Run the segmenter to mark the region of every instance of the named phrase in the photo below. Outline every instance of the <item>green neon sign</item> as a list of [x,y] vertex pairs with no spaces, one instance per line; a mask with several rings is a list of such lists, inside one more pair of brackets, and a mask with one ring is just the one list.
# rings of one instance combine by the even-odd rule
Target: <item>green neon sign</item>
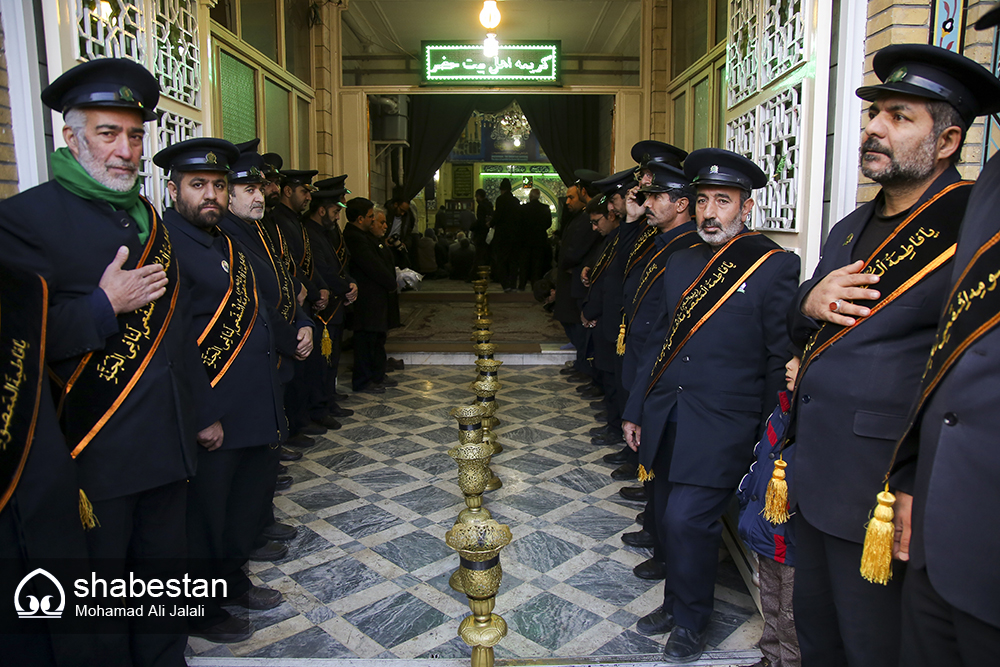
[[489,58],[485,57],[482,42],[454,43],[422,42],[422,83],[432,85],[560,85],[561,67],[560,57],[561,41],[546,42],[521,42],[508,44],[500,43],[497,56]]

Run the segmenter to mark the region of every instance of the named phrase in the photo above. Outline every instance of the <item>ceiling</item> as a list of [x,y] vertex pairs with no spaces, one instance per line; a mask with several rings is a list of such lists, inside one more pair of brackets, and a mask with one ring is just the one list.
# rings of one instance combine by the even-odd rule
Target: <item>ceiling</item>
[[[561,40],[563,54],[589,54],[638,55],[641,20],[641,0],[501,0],[497,3],[503,19],[495,31],[500,41],[525,40]],[[345,52],[351,55],[405,53],[418,57],[422,40],[446,40],[481,41],[486,33],[478,18],[484,4],[479,0],[349,0],[348,10],[343,11]]]

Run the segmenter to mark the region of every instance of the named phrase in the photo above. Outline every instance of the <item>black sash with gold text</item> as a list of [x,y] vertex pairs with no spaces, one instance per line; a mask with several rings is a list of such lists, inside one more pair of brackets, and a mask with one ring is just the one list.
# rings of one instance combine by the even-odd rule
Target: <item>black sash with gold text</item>
[[[654,226],[648,225],[640,234],[632,248],[626,263],[625,277],[629,276],[632,270],[639,266],[641,266],[654,246],[654,238],[660,230]],[[632,224],[646,224],[645,217],[639,221]]]
[[47,285],[43,279],[32,274],[14,272],[0,266],[0,512],[4,508],[15,490],[26,462],[33,438],[39,409],[44,368],[44,348],[48,307]]
[[824,322],[807,344],[804,350],[797,381],[798,386],[812,362],[833,344],[870,320],[904,293],[946,264],[954,256],[959,229],[958,221],[962,219],[973,182],[959,181],[943,189],[911,213],[875,251],[866,261],[862,272],[878,274],[879,280],[876,286],[881,297],[873,301],[866,300],[854,302],[870,309],[870,314],[850,327]]
[[611,265],[617,255],[617,249],[619,238],[617,233],[611,243],[606,245],[604,249],[588,275],[588,279],[591,285],[595,283],[607,267]]
[[[692,230],[678,235],[651,257],[643,272],[639,285],[633,298],[633,313],[637,312],[641,303],[652,287],[663,274],[667,260],[675,251],[694,247],[702,242],[696,231]],[[632,323],[626,319],[626,333]]]
[[665,341],[653,367],[646,392],[647,396],[683,346],[719,308],[771,255],[785,251],[759,232],[747,232],[737,236],[720,248],[695,280],[684,292],[674,310],[673,318]]
[[304,225],[300,225],[302,233],[303,243],[303,256],[302,260],[299,264],[303,271],[303,275],[311,281],[314,277],[314,271],[315,267],[310,239]]
[[256,280],[251,266],[244,253],[235,248],[231,240],[223,234],[222,239],[227,243],[228,259],[229,287],[214,315],[197,339],[203,364],[213,387],[221,380],[239,354],[255,323],[258,307]]
[[168,233],[156,211],[146,202],[150,212],[151,230],[143,251],[133,266],[130,258],[123,268],[128,270],[157,263],[164,267],[168,280],[165,295],[135,311],[118,315],[119,332],[107,339],[103,350],[86,353],[69,379],[55,378],[62,390],[58,405],[58,412],[72,457],[77,457],[107,423],[124,402],[145,371],[165,335],[175,310],[178,294],[179,272],[173,257]]
[[260,221],[256,221],[255,224],[259,235],[267,253],[279,287],[279,301],[275,306],[277,310],[287,322],[291,323],[294,319],[295,307],[297,300],[290,274],[281,258],[277,247],[271,242],[268,234],[262,226]]

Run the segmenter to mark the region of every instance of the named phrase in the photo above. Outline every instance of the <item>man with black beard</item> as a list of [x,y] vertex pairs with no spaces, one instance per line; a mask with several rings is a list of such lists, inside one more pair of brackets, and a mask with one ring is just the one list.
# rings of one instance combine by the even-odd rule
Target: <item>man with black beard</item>
[[[876,197],[832,228],[813,276],[800,287],[788,320],[793,342],[805,348],[798,376],[795,433],[794,488],[790,488],[798,552],[793,605],[803,664],[885,665],[899,662],[901,588],[905,569],[897,564],[895,577],[884,586],[868,584],[858,574],[866,523],[898,439],[902,436],[911,404],[915,400],[942,307],[949,290],[951,260],[972,183],[962,181],[956,168],[966,131],[977,115],[996,111],[1000,82],[979,64],[945,49],[924,45],[892,45],[875,54],[873,63],[882,84],[859,88],[857,95],[870,103],[861,149],[861,172],[883,186]],[[908,504],[897,508],[908,516]]]
[[274,450],[287,435],[271,318],[275,312],[261,301],[248,252],[215,228],[229,205],[228,170],[241,154],[234,144],[220,139],[202,138],[176,143],[154,155],[154,162],[169,174],[168,191],[175,206],[163,214],[175,254],[185,267],[180,278],[192,296],[188,303],[192,318],[190,337],[198,342],[202,361],[227,436],[221,445],[203,445],[198,451],[198,473],[189,481],[187,530],[189,553],[198,576],[227,580],[227,597],[205,600],[206,614],[192,621],[192,634],[217,642],[242,641],[250,636],[249,620],[232,616],[222,605],[233,604],[260,610],[273,608],[282,602],[278,591],[253,586],[243,569],[259,531],[261,516],[267,511],[272,498],[269,489],[274,478]]
[[[722,527],[720,520],[749,462],[750,444],[758,437],[771,409],[770,397],[783,386],[788,344],[784,321],[798,282],[799,259],[766,237],[745,228],[754,205],[752,190],[765,186],[766,176],[751,160],[722,149],[708,148],[692,152],[685,161],[685,173],[697,189],[696,208],[698,234],[704,243],[672,253],[666,263],[661,285],[665,307],[642,351],[642,364],[631,389],[623,426],[627,444],[639,453],[639,480],[653,480],[655,513],[665,558],[664,604],[636,624],[644,634],[671,633],[663,654],[669,662],[691,662],[704,651],[708,624],[712,611]],[[656,171],[647,192],[656,190]]]

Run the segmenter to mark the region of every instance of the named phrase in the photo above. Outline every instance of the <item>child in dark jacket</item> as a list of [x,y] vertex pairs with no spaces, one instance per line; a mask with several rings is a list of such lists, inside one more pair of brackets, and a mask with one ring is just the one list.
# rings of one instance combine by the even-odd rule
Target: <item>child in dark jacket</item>
[[[759,645],[764,657],[755,667],[800,667],[800,658],[792,607],[792,595],[794,580],[794,535],[791,521],[776,526],[763,517],[766,490],[791,416],[791,399],[800,359],[794,355],[786,365],[787,391],[779,392],[777,406],[768,421],[763,438],[755,447],[755,461],[741,482],[737,494],[741,506],[738,530],[741,537],[750,549],[758,554],[758,570],[762,611],[765,625]],[[788,461],[795,447],[791,444],[783,450],[783,458]],[[785,469],[786,480],[790,481],[791,466]]]

